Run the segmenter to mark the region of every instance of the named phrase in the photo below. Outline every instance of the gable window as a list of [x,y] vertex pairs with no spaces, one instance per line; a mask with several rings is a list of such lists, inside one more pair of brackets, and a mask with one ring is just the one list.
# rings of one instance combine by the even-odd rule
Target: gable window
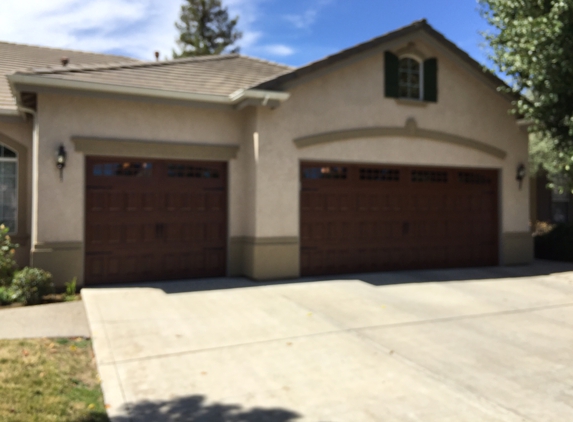
[[419,60],[410,56],[405,56],[399,57],[391,52],[387,51],[384,56],[385,62],[384,68],[385,72],[385,97],[400,98],[430,102],[437,102],[438,93],[437,80],[437,74],[438,70],[437,59],[433,58],[425,60]]
[[410,57],[400,58],[399,65],[399,98],[415,99],[417,100],[421,99],[421,85],[422,83],[420,70],[421,64],[416,60]]
[[18,204],[17,185],[17,156],[16,152],[0,144],[0,223],[8,227],[12,233],[17,232],[17,208]]

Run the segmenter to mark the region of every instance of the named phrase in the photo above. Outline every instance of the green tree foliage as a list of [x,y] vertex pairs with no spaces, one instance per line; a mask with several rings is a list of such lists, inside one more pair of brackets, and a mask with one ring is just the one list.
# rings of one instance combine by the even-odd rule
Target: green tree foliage
[[[227,8],[222,6],[221,0],[186,0],[181,7],[179,21],[174,24],[180,33],[177,42],[181,52],[172,51],[174,58],[221,54],[226,49],[234,44],[243,34],[236,29],[238,18],[229,19]],[[235,54],[240,48],[236,47],[229,51]]]
[[545,170],[555,175],[568,176],[573,157],[573,0],[479,0],[482,14],[495,30],[484,34],[491,48],[491,59],[498,70],[508,76],[510,86],[506,89],[522,96],[515,103],[515,111],[531,122],[530,132],[537,134],[532,140],[532,150],[544,153],[537,160]]
[[548,187],[560,192],[573,190],[573,156],[562,148],[557,148],[554,140],[543,136],[539,133],[535,133],[530,136],[529,148],[530,156],[530,172],[534,175],[542,173],[546,173],[550,183]]

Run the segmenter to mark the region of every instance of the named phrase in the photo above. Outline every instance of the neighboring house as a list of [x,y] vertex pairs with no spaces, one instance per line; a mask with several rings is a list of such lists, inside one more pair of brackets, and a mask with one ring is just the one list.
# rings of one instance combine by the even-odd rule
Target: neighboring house
[[[532,260],[532,241],[529,229],[529,180],[516,181],[517,167],[528,162],[528,134],[508,112],[512,99],[497,91],[501,81],[483,72],[481,66],[422,20],[411,25],[297,69],[239,55],[194,58],[163,62],[86,65],[50,66],[33,70],[22,70],[7,76],[14,97],[5,96],[0,127],[0,142],[11,151],[4,159],[19,164],[18,182],[20,197],[15,213],[18,236],[30,235],[30,263],[53,272],[59,284],[77,276],[80,284],[244,275],[258,280],[382,270],[523,264]],[[55,163],[61,146],[68,154],[61,175]]]

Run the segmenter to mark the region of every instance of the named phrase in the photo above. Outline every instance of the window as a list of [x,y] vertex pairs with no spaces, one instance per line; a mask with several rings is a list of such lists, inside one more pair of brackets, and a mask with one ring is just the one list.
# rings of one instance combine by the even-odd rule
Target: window
[[437,102],[438,94],[438,65],[436,57],[423,60],[408,56],[403,55],[400,57],[386,50],[384,57],[385,81],[385,96],[393,98],[402,98],[432,102]]
[[17,210],[18,206],[17,181],[17,154],[12,150],[0,144],[0,223],[10,228],[10,232],[13,233],[17,231]]
[[302,172],[303,172],[302,177],[304,179],[347,179],[347,167],[326,166],[324,167],[308,167],[303,169]]
[[422,83],[421,74],[421,65],[417,60],[407,57],[405,58],[401,58],[399,62],[399,97],[404,98],[420,100],[422,91],[421,87]]
[[179,164],[168,164],[168,177],[189,178],[214,179],[218,179],[220,176],[219,170],[215,169],[204,168],[191,165]]
[[142,162],[125,162],[123,163],[107,163],[95,164],[93,167],[93,176],[126,176],[151,177],[152,173],[152,163]]
[[383,181],[396,182],[400,181],[400,170],[392,169],[368,168],[360,168],[359,173],[359,180],[370,180]]

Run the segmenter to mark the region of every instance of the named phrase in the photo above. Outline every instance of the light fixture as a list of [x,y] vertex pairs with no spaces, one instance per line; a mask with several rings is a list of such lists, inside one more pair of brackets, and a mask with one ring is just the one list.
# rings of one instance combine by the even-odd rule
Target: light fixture
[[517,179],[519,183],[519,188],[521,191],[522,186],[522,182],[523,180],[526,176],[526,169],[524,164],[520,163],[517,169],[516,177],[516,181]]
[[58,149],[56,165],[60,172],[60,180],[63,180],[63,170],[66,164],[66,160],[67,154],[65,149],[63,145],[60,145]]

